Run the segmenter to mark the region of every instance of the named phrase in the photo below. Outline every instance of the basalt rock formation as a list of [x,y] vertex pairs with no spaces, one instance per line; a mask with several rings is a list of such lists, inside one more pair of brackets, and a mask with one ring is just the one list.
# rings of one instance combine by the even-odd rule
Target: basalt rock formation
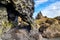
[[[50,18],[47,17],[42,15],[41,11],[39,12],[36,18],[37,19],[33,19],[32,14],[33,16],[34,8],[34,1],[32,0],[0,0],[0,40],[49,40],[44,38],[49,38],[51,39],[50,40],[51,40],[53,40],[50,38],[52,38],[60,37],[60,17]],[[60,39],[56,39],[59,40],[60,40]]]
[[[37,32],[35,33],[35,30],[31,30],[31,27],[32,25],[35,26],[33,25],[33,18],[32,18],[33,12],[34,12],[34,1],[33,0],[0,0],[0,6],[2,6],[1,13],[0,13],[0,18],[1,20],[0,20],[0,24],[2,24],[0,25],[1,29],[0,29],[0,40],[38,40],[38,39],[41,36],[42,39],[42,36],[40,34],[36,35],[37,34]],[[5,10],[2,10],[3,9],[5,8]],[[5,21],[5,19],[7,20]],[[36,36],[34,36],[35,34]],[[36,37],[37,36],[37,38]],[[1,7],[0,7],[1,8]],[[1,15],[2,14],[2,15]],[[31,31],[30,30],[31,30]]]
[[39,12],[36,18],[37,19],[39,19],[43,17],[43,16],[41,12]]
[[42,14],[42,19],[40,15],[40,17],[38,16],[39,19],[36,19],[35,22],[40,25],[38,28],[40,33],[41,33],[43,37],[47,38],[51,38],[60,37],[60,25],[59,21],[60,23],[59,16],[54,18],[52,18],[44,17]]

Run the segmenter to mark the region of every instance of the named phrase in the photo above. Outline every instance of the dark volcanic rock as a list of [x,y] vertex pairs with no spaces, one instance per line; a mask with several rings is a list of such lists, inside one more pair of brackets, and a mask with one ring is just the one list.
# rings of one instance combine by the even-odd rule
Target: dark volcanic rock
[[[8,20],[15,21],[17,21],[14,19],[17,19],[18,14],[23,20],[27,22],[31,22],[32,18],[31,20],[34,10],[34,0],[1,0],[0,3],[4,4],[4,6],[6,6],[8,14]],[[22,16],[23,16],[23,17],[22,18]]]
[[32,0],[15,0],[17,1],[13,0],[12,1],[15,5],[17,11],[21,14],[26,16],[27,15],[31,17],[32,17],[34,10],[34,1]]
[[[60,26],[59,21],[60,23],[59,19],[60,21],[60,17],[52,18],[48,18],[43,16],[41,12],[40,11],[36,18],[36,20],[33,20],[32,16],[34,11],[34,0],[0,0],[0,40],[46,40],[42,38],[45,37],[46,38],[60,37]],[[13,23],[10,23],[11,22]],[[40,32],[39,33],[39,31],[40,31]],[[43,37],[42,37],[42,36],[43,36]]]
[[41,12],[39,12],[36,18],[37,19],[39,19],[43,17],[43,16]]
[[[17,1],[14,0],[10,1],[14,3],[15,10],[19,12],[19,16],[25,21],[27,22],[31,22],[33,20],[31,19],[34,11],[34,1],[32,0],[15,0]],[[23,17],[22,18],[22,16],[23,16]]]
[[55,17],[55,19],[60,20],[60,16],[56,16],[58,17]]

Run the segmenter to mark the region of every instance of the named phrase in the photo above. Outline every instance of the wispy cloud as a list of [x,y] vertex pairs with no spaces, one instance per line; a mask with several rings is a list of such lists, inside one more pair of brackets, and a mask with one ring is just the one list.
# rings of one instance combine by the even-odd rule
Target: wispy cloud
[[58,1],[50,5],[44,9],[42,11],[43,15],[46,16],[53,18],[53,17],[60,16],[60,1],[59,3]]
[[38,5],[48,1],[49,0],[35,0],[35,6],[39,6]]
[[44,4],[42,3],[49,1],[47,0],[35,0],[35,11],[33,15],[34,19],[36,17],[39,11],[40,10],[36,7],[39,7],[40,4]]

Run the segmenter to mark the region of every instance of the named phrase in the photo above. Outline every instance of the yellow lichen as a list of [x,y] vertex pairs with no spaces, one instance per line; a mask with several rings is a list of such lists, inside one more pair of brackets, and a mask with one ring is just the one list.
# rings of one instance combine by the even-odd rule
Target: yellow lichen
[[2,29],[1,30],[3,33],[9,31],[13,26],[13,24],[8,22],[9,21],[2,21]]
[[7,21],[2,21],[2,26],[5,27],[11,28],[12,24]]

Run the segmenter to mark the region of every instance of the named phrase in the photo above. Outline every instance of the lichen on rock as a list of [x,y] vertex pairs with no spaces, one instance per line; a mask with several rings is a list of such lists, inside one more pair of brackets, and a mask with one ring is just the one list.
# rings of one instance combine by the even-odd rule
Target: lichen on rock
[[[36,18],[37,19],[33,19],[32,14],[33,16],[34,10],[34,0],[0,0],[0,39],[3,40],[44,40],[42,39],[46,40],[44,38],[51,38],[60,37],[60,21],[59,17],[51,18],[46,17],[48,16],[43,16],[40,10],[40,12],[39,12]],[[49,39],[47,39],[47,40],[48,40]]]

